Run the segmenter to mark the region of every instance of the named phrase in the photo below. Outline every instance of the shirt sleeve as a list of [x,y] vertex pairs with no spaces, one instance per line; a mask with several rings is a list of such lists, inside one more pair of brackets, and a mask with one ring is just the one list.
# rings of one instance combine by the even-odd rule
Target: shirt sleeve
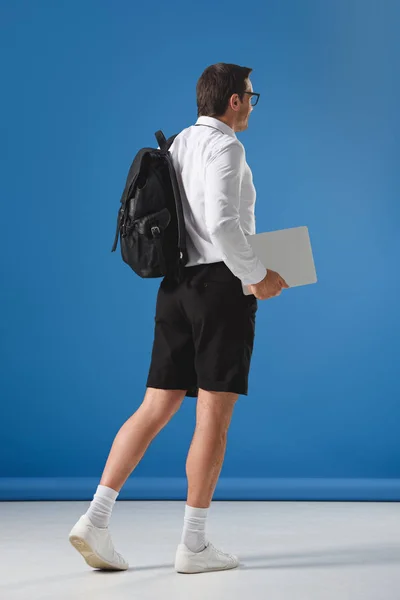
[[205,224],[212,242],[221,253],[225,263],[235,276],[239,278],[245,286],[258,283],[265,277],[267,271],[250,246],[240,225],[240,194],[241,184],[245,163],[245,154],[242,145],[236,141],[220,150],[208,160],[205,169]]

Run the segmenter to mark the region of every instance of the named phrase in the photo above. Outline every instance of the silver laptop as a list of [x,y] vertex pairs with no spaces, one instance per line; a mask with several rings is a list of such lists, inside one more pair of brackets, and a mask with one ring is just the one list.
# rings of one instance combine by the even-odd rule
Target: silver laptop
[[[308,229],[305,225],[300,227],[292,228],[245,236],[256,254],[265,267],[273,270],[279,273],[285,280],[290,287],[293,287],[317,283],[317,278]],[[245,295],[251,295],[247,285],[242,287]]]

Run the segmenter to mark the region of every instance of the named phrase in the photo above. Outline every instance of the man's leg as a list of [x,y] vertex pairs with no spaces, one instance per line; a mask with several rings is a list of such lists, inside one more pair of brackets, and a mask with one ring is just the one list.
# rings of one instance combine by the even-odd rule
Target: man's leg
[[123,425],[115,438],[99,485],[92,501],[86,514],[82,516],[70,532],[69,539],[71,543],[82,555],[91,567],[110,570],[124,570],[128,569],[128,563],[115,550],[109,533],[108,526],[112,510],[119,492],[127,479],[139,462],[153,439],[178,410],[186,394],[186,390],[166,390],[151,388],[147,388],[144,400],[140,407]]
[[196,417],[196,426],[186,463],[186,471],[188,482],[188,491],[187,504],[192,507],[203,508],[209,507],[221,471],[226,449],[227,435],[238,394],[221,392],[211,392],[200,389],[197,402]]
[[208,544],[205,535],[205,529],[207,514],[221,470],[225,454],[228,431],[238,394],[221,392],[211,392],[200,389],[197,404],[196,427],[187,459],[186,468],[188,483],[188,493],[181,544],[178,548],[175,564],[176,571],[184,573],[192,573],[235,568],[238,564],[238,559],[234,556],[216,551],[212,545]]
[[152,440],[170,420],[180,407],[185,396],[187,390],[164,390],[153,388],[147,388],[144,400],[140,407],[123,425],[115,438],[99,484],[119,492],[126,481],[145,453]]

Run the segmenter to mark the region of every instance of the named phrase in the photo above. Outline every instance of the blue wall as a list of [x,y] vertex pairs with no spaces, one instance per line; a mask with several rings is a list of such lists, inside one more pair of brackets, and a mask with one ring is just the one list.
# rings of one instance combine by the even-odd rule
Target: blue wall
[[[251,118],[251,128],[239,138],[244,142],[258,192],[257,231],[309,225],[319,284],[290,290],[279,298],[259,305],[249,396],[240,398],[232,423],[226,459],[216,498],[350,498],[400,499],[399,269],[399,154],[398,3],[344,0],[311,0],[202,3],[199,12],[191,2],[149,3],[92,0],[64,2],[2,2],[2,118],[1,303],[1,341],[0,498],[90,498],[116,432],[142,401],[150,359],[158,281],[140,280],[111,250],[120,195],[131,159],[139,148],[154,143],[153,132],[161,127],[169,136],[196,120],[195,84],[204,67],[217,61],[234,62],[254,68],[253,85],[262,97]],[[180,412],[154,442],[124,490],[125,497],[185,497],[185,460],[194,426],[194,400],[187,398]]]

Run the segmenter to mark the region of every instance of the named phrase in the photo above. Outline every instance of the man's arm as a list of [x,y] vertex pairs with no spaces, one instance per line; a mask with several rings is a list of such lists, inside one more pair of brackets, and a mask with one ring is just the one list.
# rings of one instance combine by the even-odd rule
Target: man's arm
[[243,147],[239,143],[233,142],[217,153],[208,162],[205,169],[205,223],[213,243],[223,255],[223,260],[231,271],[246,285],[256,284],[265,278],[267,271],[255,254],[247,240],[240,225],[240,189],[245,159]]

